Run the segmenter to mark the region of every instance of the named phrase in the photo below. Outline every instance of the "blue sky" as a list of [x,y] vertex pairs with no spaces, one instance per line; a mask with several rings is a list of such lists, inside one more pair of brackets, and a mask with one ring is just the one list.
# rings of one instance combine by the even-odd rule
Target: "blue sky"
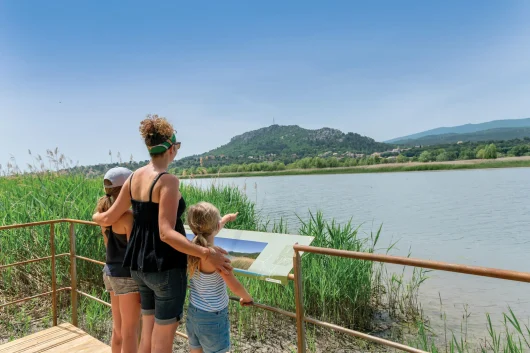
[[124,159],[144,160],[148,157],[138,132],[139,123],[146,113],[157,113],[167,117],[174,125],[182,142],[181,156],[205,152],[227,142],[235,135],[272,124],[273,117],[281,125],[296,124],[306,128],[333,127],[383,140],[435,127],[530,116],[530,3],[523,1],[234,1],[65,1],[3,0],[0,4],[0,163],[5,164],[12,155],[22,167],[29,161],[27,150],[44,155],[47,148],[57,148],[75,161],[85,164],[109,161],[108,151],[120,152]]

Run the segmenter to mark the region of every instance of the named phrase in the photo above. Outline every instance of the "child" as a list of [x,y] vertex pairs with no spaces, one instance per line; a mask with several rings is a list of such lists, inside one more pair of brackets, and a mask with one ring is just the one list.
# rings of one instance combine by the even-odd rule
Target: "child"
[[[133,213],[129,210],[109,227],[102,227],[102,231],[106,248],[106,262],[103,273],[103,278],[106,290],[110,293],[113,324],[111,343],[112,353],[128,352],[133,353],[137,352],[138,332],[140,320],[140,298],[138,285],[131,277],[130,269],[122,266],[128,239],[130,235],[133,223]],[[133,172],[120,166],[109,170],[104,177],[104,187],[106,195],[99,199],[96,208],[96,212],[106,212],[116,200],[125,182]]]
[[[216,268],[196,257],[188,256],[188,269],[190,276],[190,297],[186,323],[186,327],[192,353],[224,353],[230,351],[230,327],[228,315],[228,306],[229,298],[227,293],[226,286],[235,294],[240,297],[240,305],[249,305],[254,301],[246,290],[236,278],[233,273],[227,274],[216,272]],[[214,238],[227,222],[236,220],[237,214],[228,214],[221,218],[219,210],[211,204],[206,202],[201,202],[189,208],[187,219],[188,224],[194,235],[193,243],[206,247],[212,247],[214,243]]]

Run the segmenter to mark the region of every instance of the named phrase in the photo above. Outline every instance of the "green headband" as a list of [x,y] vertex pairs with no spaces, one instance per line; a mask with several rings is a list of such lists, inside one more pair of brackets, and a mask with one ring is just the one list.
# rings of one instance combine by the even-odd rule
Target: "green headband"
[[173,134],[170,138],[163,142],[157,145],[148,148],[150,154],[153,155],[164,153],[166,151],[174,144],[176,143],[176,136],[173,132]]

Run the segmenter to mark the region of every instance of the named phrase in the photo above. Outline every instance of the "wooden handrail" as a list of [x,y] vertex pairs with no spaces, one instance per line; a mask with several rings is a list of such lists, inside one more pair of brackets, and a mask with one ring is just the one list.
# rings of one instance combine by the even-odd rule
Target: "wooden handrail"
[[[47,256],[45,257],[32,259],[24,261],[8,264],[4,265],[0,265],[0,270],[20,265],[43,261],[46,260],[53,259],[53,256]],[[55,254],[55,258],[67,256],[69,256],[69,253],[64,253],[56,255]]]
[[[49,291],[49,292],[42,293],[40,294],[10,302],[0,305],[0,309],[7,306],[16,304],[26,302],[30,300],[49,295],[53,293],[53,291]],[[55,293],[67,290],[70,290],[70,287],[63,287],[65,288],[57,289]]]
[[[296,313],[254,302],[254,307],[273,312],[295,319],[297,323],[297,343],[299,352],[304,353],[306,344],[304,323],[309,323],[330,329],[404,351],[414,353],[428,353],[421,350],[395,342],[363,333],[305,316],[303,306],[302,269],[300,252],[387,263],[425,268],[444,271],[530,283],[530,273],[475,266],[471,266],[382,254],[366,253],[301,245],[293,245],[294,253],[293,262],[294,274],[289,274],[287,278],[295,282]],[[72,301],[72,322],[77,326],[77,294],[81,295],[107,306],[110,304],[77,289],[77,276],[75,263],[76,259],[87,261],[101,265],[105,263],[86,257],[75,255],[75,233],[74,224],[99,226],[94,222],[71,219],[59,219],[55,220],[28,223],[5,226],[0,226],[0,231],[28,227],[44,225],[50,225],[50,234],[52,255],[45,257],[0,266],[0,270],[14,266],[52,259],[52,291],[25,298],[0,305],[0,309],[6,306],[24,302],[33,299],[52,294],[54,307],[56,304],[55,293],[71,289]],[[64,256],[70,256],[71,287],[55,289],[55,273],[54,269],[55,259]],[[55,255],[54,236],[54,226],[58,223],[70,223],[70,253]],[[188,338],[185,334],[177,332],[180,337]],[[54,325],[56,325],[56,314],[54,310]],[[232,301],[240,298],[230,297]]]
[[425,268],[472,275],[486,277],[530,283],[530,273],[517,271],[457,264],[428,260],[380,254],[359,252],[326,248],[301,245],[294,245],[295,252],[305,252],[323,255],[326,255],[377,262],[389,263],[401,265]]

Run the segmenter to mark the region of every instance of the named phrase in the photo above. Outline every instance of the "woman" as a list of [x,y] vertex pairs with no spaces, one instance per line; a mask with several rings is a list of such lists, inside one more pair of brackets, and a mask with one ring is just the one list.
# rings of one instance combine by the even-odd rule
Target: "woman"
[[140,123],[140,131],[152,159],[149,164],[137,170],[126,182],[116,202],[106,213],[96,213],[93,217],[94,221],[103,226],[113,224],[132,204],[134,218],[134,222],[124,261],[124,267],[130,267],[132,276],[138,284],[141,298],[142,318],[142,333],[139,352],[170,353],[175,333],[182,316],[187,284],[187,255],[198,257],[207,262],[219,271],[228,273],[232,268],[224,250],[217,248],[208,249],[192,243],[186,239],[184,226],[181,217],[185,209],[185,203],[179,191],[179,179],[167,172],[167,168],[176,156],[180,145],[176,140],[174,129],[165,118],[150,115]]
[[[106,262],[103,272],[103,279],[106,290],[110,293],[113,322],[113,327],[111,341],[111,347],[112,353],[137,353],[138,332],[140,315],[140,299],[138,286],[131,276],[130,269],[123,266],[127,243],[131,233],[133,222],[133,216],[131,211],[126,211],[118,220],[108,227],[102,227],[102,231],[106,248]],[[105,212],[110,208],[118,196],[123,185],[132,173],[129,169],[118,167],[109,170],[104,177],[104,183],[105,195],[97,201],[96,212]]]

